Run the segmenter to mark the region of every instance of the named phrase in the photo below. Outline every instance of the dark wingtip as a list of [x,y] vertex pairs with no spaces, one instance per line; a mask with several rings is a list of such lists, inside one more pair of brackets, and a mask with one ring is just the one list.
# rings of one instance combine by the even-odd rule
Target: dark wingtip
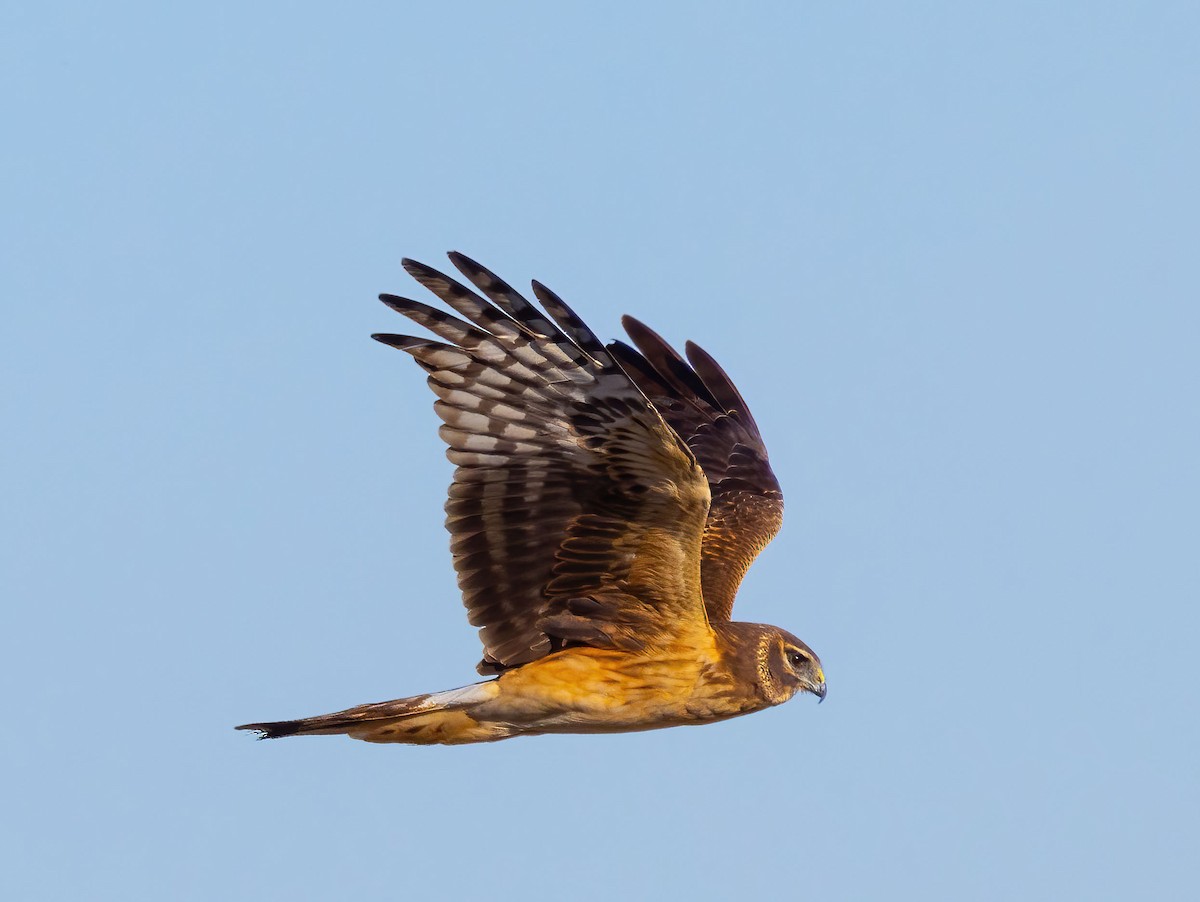
[[631,315],[627,314],[623,314],[620,319],[621,324],[627,333],[632,329],[648,329],[642,322]]
[[410,336],[388,333],[373,333],[370,337],[375,340],[388,346],[402,350],[408,350],[414,347],[428,345],[432,343],[430,340]]
[[622,318],[622,325],[636,349],[667,388],[668,394],[675,393],[683,397],[690,395],[714,407],[720,406],[701,374],[694,370],[670,343],[654,330],[634,317],[625,314]]
[[387,293],[379,294],[379,300],[394,311],[403,315],[407,315],[406,311],[412,309],[418,303],[406,298]]
[[705,367],[709,368],[721,377],[732,387],[732,381],[722,367],[708,352],[691,340],[687,340],[685,344],[685,354],[688,361],[698,373]]
[[445,280],[446,278],[442,273],[430,266],[410,258],[405,258],[401,261],[403,267],[407,273],[419,282],[427,287],[429,282],[437,280]]
[[661,345],[663,349],[673,354],[674,350],[665,339],[651,328],[641,321],[630,315],[626,314],[621,317],[622,325],[638,349],[645,353],[644,344],[654,344]]
[[512,290],[492,272],[470,257],[458,251],[449,251],[447,256],[457,270],[478,286],[478,279],[486,278],[510,291]]
[[727,412],[736,411],[751,430],[758,435],[759,429],[745,401],[736,385],[723,368],[709,353],[692,341],[686,341],[685,350],[688,361],[701,380]]

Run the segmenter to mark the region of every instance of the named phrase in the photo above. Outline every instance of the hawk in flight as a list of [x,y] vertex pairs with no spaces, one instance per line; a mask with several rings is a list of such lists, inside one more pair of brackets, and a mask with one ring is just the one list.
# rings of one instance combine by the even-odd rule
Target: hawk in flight
[[405,270],[457,313],[457,317],[417,301],[383,294],[381,301],[441,340],[390,334],[372,337],[409,354],[427,373],[449,458],[457,467],[445,509],[454,563],[470,622],[480,628],[484,654],[477,670],[495,678],[466,687],[361,706],[305,719],[242,725],[264,737],[340,733],[371,742],[462,744],[539,734],[622,732],[719,721],[783,703],[798,693],[827,694],[821,662],[805,643],[778,627],[731,621],[734,598],[743,574],[781,527],[784,502],[757,426],[733,382],[706,352],[688,342],[685,357],[631,316],[622,320],[632,343],[602,343],[557,295],[536,281],[532,284],[540,309],[488,270],[459,253],[449,258],[479,294],[430,267],[405,259]]

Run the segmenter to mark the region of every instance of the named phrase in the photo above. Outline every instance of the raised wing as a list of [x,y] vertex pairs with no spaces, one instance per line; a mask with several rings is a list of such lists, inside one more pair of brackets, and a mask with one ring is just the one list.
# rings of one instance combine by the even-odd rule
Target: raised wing
[[470,622],[479,627],[484,650],[480,673],[492,673],[523,664],[570,644],[632,649],[669,641],[691,630],[709,631],[700,589],[700,550],[709,500],[708,485],[693,455],[584,323],[552,292],[536,282],[532,285],[545,314],[485,268],[459,254],[450,254],[452,262],[492,303],[430,267],[405,259],[405,270],[465,319],[410,300],[383,294],[382,301],[444,341],[381,333],[372,337],[409,353],[427,371],[450,460],[457,465],[446,508],[453,558]]
[[733,382],[710,355],[689,341],[686,345],[686,360],[655,332],[628,315],[621,320],[637,350],[619,341],[608,344],[609,350],[668,423],[695,454],[709,482],[711,501],[702,546],[702,584],[705,604],[711,621],[729,620],[738,588],[754,559],[782,528],[783,496],[770,464],[759,429]]

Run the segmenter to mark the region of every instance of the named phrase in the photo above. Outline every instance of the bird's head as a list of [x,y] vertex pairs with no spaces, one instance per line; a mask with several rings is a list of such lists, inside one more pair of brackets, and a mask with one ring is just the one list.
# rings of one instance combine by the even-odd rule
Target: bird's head
[[826,693],[825,675],[819,658],[805,643],[786,631],[775,627],[765,627],[760,634],[756,658],[759,689],[772,704],[778,704],[790,699],[798,692],[806,692],[816,695],[820,701],[824,700]]

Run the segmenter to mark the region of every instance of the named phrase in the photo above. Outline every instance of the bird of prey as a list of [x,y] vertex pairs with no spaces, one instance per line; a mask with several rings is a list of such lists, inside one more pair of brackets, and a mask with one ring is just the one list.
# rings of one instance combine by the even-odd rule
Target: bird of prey
[[622,319],[633,346],[618,341],[605,345],[555,293],[536,281],[531,284],[540,309],[483,266],[456,252],[449,259],[478,292],[427,266],[405,259],[406,271],[459,315],[385,293],[380,300],[439,339],[376,333],[374,339],[408,353],[427,373],[449,458],[456,467],[445,510],[455,568],[470,622],[480,628],[484,682],[297,720],[245,724],[262,738],[337,733],[372,742],[464,744],[551,733],[609,733],[715,722],[781,704],[803,691],[825,699],[823,665],[807,644],[778,627],[731,621],[735,593],[750,564],[782,526],[783,500],[757,425],[735,385],[711,357],[689,341],[685,358],[637,319]]

